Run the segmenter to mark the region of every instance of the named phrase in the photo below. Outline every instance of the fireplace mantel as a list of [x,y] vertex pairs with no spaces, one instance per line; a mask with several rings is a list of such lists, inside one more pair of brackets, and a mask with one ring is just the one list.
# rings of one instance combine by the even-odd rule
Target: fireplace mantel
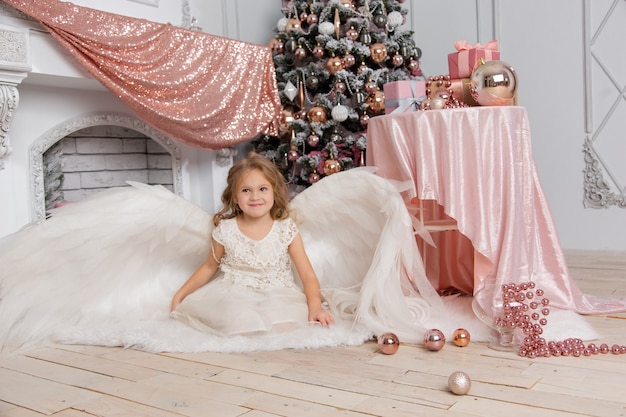
[[102,117],[114,124],[129,127],[143,127],[142,131],[166,147],[175,158],[176,192],[210,212],[219,209],[221,193],[225,184],[228,170],[232,165],[236,150],[227,148],[216,151],[192,148],[161,134],[145,124],[113,94],[94,78],[37,22],[0,1],[0,194],[0,237],[13,232],[27,224],[41,220],[41,191],[36,184],[40,179],[31,153],[43,143],[48,145],[55,132],[66,130],[78,120],[85,121],[86,125]]

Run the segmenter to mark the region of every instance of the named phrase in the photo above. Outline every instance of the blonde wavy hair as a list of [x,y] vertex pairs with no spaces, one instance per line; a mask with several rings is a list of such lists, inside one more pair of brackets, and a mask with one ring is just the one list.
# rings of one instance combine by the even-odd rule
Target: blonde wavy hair
[[229,171],[227,178],[227,184],[222,194],[221,199],[223,207],[213,217],[213,222],[216,227],[224,219],[233,218],[242,213],[234,198],[236,190],[244,175],[253,170],[260,170],[269,182],[272,187],[274,195],[274,204],[270,211],[270,214],[274,220],[281,220],[289,217],[289,200],[287,187],[284,178],[282,174],[273,162],[258,153],[252,152],[247,157],[234,164]]

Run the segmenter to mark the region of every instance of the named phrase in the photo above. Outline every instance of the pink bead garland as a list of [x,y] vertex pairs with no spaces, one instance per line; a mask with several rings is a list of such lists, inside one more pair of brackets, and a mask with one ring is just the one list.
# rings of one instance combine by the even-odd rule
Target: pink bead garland
[[572,356],[576,357],[610,353],[617,354],[626,354],[626,346],[614,344],[610,347],[605,343],[598,346],[591,342],[586,347],[582,340],[577,338],[568,338],[562,341],[546,341],[543,335],[543,326],[547,325],[547,317],[550,312],[549,307],[550,300],[544,296],[544,291],[535,287],[535,282],[526,282],[519,284],[502,284],[503,315],[493,318],[494,324],[500,327],[521,328],[525,335],[523,343],[518,352],[520,356],[529,358],[557,356]]

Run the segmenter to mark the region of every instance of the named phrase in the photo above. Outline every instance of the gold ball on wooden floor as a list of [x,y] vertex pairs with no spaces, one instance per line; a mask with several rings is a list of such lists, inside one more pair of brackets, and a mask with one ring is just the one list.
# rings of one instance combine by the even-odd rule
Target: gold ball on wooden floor
[[464,395],[468,393],[471,387],[471,380],[468,375],[461,371],[456,371],[451,374],[448,379],[448,386],[451,392],[457,395]]
[[453,333],[453,342],[456,346],[460,347],[464,347],[468,345],[470,343],[471,337],[469,331],[463,328],[457,328]]

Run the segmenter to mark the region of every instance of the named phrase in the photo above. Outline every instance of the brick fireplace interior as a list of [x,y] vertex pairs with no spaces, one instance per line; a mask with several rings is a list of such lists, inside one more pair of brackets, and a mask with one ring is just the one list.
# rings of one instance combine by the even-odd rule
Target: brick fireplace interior
[[76,202],[94,193],[107,188],[125,186],[127,180],[140,182],[152,185],[159,184],[173,191],[172,157],[160,144],[144,134],[124,127],[111,125],[102,125],[85,128],[69,134],[45,151],[43,158],[45,200],[46,212],[62,204]]

